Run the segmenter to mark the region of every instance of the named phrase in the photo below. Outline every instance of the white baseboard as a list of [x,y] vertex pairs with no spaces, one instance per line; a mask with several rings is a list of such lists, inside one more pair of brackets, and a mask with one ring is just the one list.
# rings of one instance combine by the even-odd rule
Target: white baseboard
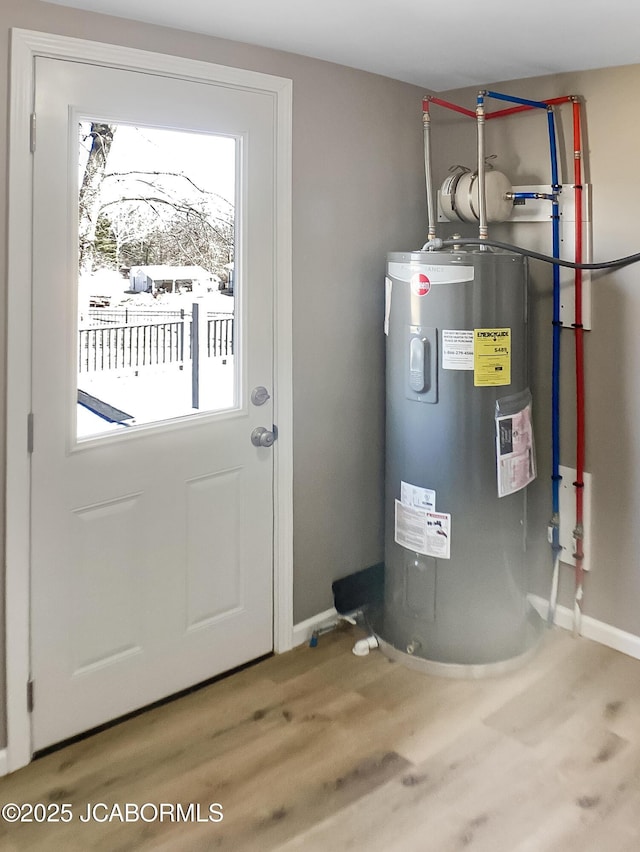
[[5,748],[0,750],[0,777],[6,776],[9,772],[8,767],[8,756],[7,749]]
[[[581,617],[581,626],[580,635],[608,647],[626,654],[636,659],[640,659],[640,637],[586,615]],[[293,648],[309,641],[314,630],[338,618],[338,614],[335,608],[331,608],[295,625],[293,629]],[[556,608],[555,625],[568,630],[573,630],[573,610],[559,604]],[[543,619],[547,620],[548,600],[536,595],[529,595],[528,599]],[[1,773],[3,752],[0,752],[0,775]]]
[[336,609],[333,607],[293,626],[293,640],[292,647],[296,647],[309,641],[312,635],[313,631],[321,626],[338,618],[338,614]]
[[[622,630],[586,615],[582,615],[580,635],[640,660],[640,637]],[[555,624],[560,627],[569,630],[573,630],[573,610],[567,607],[559,605],[556,607]],[[529,595],[530,602],[545,621],[547,617],[549,602],[545,599],[535,595]]]

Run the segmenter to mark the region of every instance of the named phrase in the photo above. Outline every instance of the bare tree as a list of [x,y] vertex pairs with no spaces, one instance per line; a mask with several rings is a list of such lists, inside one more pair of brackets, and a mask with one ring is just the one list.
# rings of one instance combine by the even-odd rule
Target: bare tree
[[[103,266],[161,263],[176,265],[199,265],[225,279],[228,265],[232,263],[235,245],[233,204],[215,192],[204,189],[183,172],[142,170],[108,171],[108,159],[116,129],[114,125],[93,122],[82,126],[87,129],[84,138],[87,157],[79,193],[79,271],[81,275]],[[97,240],[96,227],[101,222],[101,239]]]
[[[222,276],[226,265],[233,261],[235,241],[234,234],[234,209],[232,204],[216,194],[199,189],[186,175],[172,173],[149,173],[133,171],[124,175],[113,173],[104,175],[106,184],[111,177],[122,181],[122,186],[113,199],[102,204],[101,212],[109,217],[114,232],[118,237],[118,257],[130,264],[164,263],[176,265],[199,265]],[[195,187],[200,197],[191,192]],[[152,181],[146,177],[153,174]]]
[[87,136],[88,148],[88,156],[79,192],[78,206],[79,216],[79,274],[92,272],[96,227],[101,210],[100,191],[105,176],[108,156],[113,142],[116,126],[104,123],[92,122]]

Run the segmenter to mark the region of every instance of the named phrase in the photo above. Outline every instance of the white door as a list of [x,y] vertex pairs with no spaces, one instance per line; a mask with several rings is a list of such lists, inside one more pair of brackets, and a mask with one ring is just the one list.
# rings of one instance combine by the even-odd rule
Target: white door
[[[273,450],[251,444],[256,427],[272,428],[272,399],[252,403],[251,390],[262,385],[272,395],[274,256],[274,113],[272,97],[257,91],[39,57],[36,62],[36,144],[34,161],[32,541],[31,613],[34,751],[70,737],[269,652],[273,646]],[[116,129],[116,137],[127,129],[157,146],[157,133],[184,134],[175,181],[197,185],[219,166],[219,144],[231,145],[235,192],[234,296],[227,301],[233,316],[233,350],[199,373],[199,406],[194,408],[189,345],[182,364],[171,362],[171,328],[160,343],[155,329],[155,361],[135,370],[129,363],[96,379],[97,364],[135,345],[112,337],[90,344],[78,342],[90,310],[105,310],[100,275],[78,284],[78,189],[86,163],[79,162],[78,133],[99,123]],[[118,159],[114,183],[133,170],[154,201],[144,200],[167,227],[173,215],[163,215],[168,189],[157,185],[159,168],[151,156],[144,163]],[[204,314],[221,315],[217,283],[194,283],[180,299],[199,305],[201,345],[207,330]],[[78,366],[89,345],[94,357],[92,375]],[[111,275],[108,302],[124,304]],[[148,308],[132,292],[123,301],[141,311]],[[94,408],[78,407],[78,390],[87,392]],[[157,325],[156,319],[128,319],[128,326]],[[162,306],[174,310],[176,304],[162,294]],[[183,175],[185,157],[196,169]],[[124,328],[127,323],[117,317],[110,325]],[[177,398],[173,411],[163,403]]]

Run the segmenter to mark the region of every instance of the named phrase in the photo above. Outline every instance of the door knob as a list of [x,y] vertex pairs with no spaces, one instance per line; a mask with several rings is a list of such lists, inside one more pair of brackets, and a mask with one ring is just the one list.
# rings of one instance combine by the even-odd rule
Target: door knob
[[259,447],[271,447],[276,439],[276,435],[275,431],[270,431],[263,427],[256,427],[251,434],[251,441],[254,446]]
[[270,398],[270,396],[267,390],[264,386],[258,386],[253,389],[251,396],[251,402],[256,406],[260,406],[266,403]]

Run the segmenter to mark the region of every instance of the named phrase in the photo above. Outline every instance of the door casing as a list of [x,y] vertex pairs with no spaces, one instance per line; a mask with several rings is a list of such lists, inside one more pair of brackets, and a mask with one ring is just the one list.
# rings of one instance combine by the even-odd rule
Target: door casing
[[30,552],[30,489],[29,416],[31,409],[31,374],[32,140],[38,121],[32,122],[34,95],[34,58],[38,56],[67,59],[118,68],[210,82],[271,93],[276,117],[276,197],[274,343],[274,418],[278,428],[278,440],[274,446],[274,649],[279,654],[293,646],[293,525],[292,382],[291,187],[291,149],[292,81],[285,78],[157,53],[14,28],[12,35],[9,154],[9,228],[7,317],[6,532],[6,679],[7,727],[6,772],[10,772],[28,764],[32,758],[30,720],[27,697],[30,674]]

